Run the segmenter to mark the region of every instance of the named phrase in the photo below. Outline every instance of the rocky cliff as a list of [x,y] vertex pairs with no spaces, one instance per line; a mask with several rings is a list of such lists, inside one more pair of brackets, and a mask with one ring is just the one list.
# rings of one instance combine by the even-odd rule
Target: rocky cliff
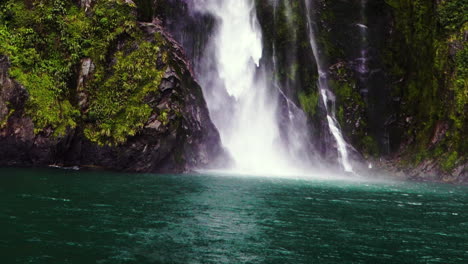
[[388,83],[390,91],[389,114],[385,127],[389,132],[391,154],[385,166],[408,174],[412,177],[423,180],[435,180],[451,182],[468,182],[468,141],[466,137],[468,130],[468,74],[468,49],[467,45],[468,27],[468,2],[463,0],[445,1],[421,1],[387,0],[389,32],[386,45],[383,46],[382,59],[388,78]]
[[[223,154],[218,134],[210,119],[201,90],[194,77],[198,72],[197,65],[216,26],[217,18],[204,13],[193,12],[193,0],[112,0],[104,1],[82,0],[59,0],[35,1],[7,0],[0,3],[0,89],[0,165],[44,166],[48,164],[94,166],[134,171],[181,171],[210,164]],[[253,6],[263,32],[263,56],[260,67],[273,72],[270,79],[273,88],[281,87],[281,104],[287,101],[300,106],[308,116],[308,129],[313,139],[314,150],[327,161],[336,161],[336,146],[326,123],[324,106],[317,88],[318,73],[309,38],[308,19],[313,18],[319,52],[327,68],[328,85],[336,97],[336,115],[354,159],[419,180],[454,182],[468,182],[467,158],[468,108],[467,0],[442,1],[436,0],[301,0],[254,0]],[[279,106],[279,116],[284,115],[285,105]],[[306,2],[313,7],[309,15]],[[182,45],[184,52],[171,36]]]
[[[271,77],[291,100],[302,108],[309,115],[309,129],[317,149],[326,160],[336,160],[336,150],[324,117],[324,107],[317,86],[318,74],[315,60],[309,40],[308,16],[313,17],[313,25],[316,29],[318,49],[327,67],[328,85],[336,96],[337,117],[344,135],[352,150],[354,159],[365,160],[373,165],[413,179],[452,182],[468,182],[467,159],[468,147],[466,137],[468,123],[466,117],[468,102],[466,77],[467,3],[463,0],[446,1],[372,0],[346,0],[342,1],[326,0],[254,0],[255,11],[262,28],[264,47],[262,65],[274,71]],[[163,20],[165,25],[190,54],[190,59],[196,63],[211,32],[216,29],[216,18],[191,11],[191,1],[177,0],[157,1],[160,7],[152,12]],[[307,1],[312,7],[312,14],[308,14],[306,8]]]
[[149,22],[138,22],[135,3],[129,1],[44,1],[40,2],[20,1],[10,1],[0,4],[1,23],[0,30],[0,166],[44,166],[53,165],[66,166],[97,167],[134,172],[180,172],[215,164],[225,156],[218,133],[211,121],[200,87],[194,79],[189,65],[181,48],[163,29],[157,20]]
[[467,165],[468,141],[462,136],[468,133],[466,114],[468,105],[466,76],[467,9],[467,1],[412,1],[400,0],[294,1],[282,0],[270,2],[257,0],[257,8],[264,25],[266,42],[275,43],[279,61],[285,57],[298,57],[282,62],[284,69],[279,74],[288,83],[292,83],[300,103],[314,124],[320,120],[320,103],[317,99],[317,88],[307,85],[311,82],[302,76],[314,76],[314,69],[302,61],[305,56],[309,62],[315,59],[302,50],[307,46],[302,28],[305,23],[304,3],[308,1],[312,4],[318,35],[317,43],[328,67],[329,85],[336,95],[337,113],[340,124],[347,141],[362,154],[370,163],[414,179],[453,182],[466,182],[468,178]]

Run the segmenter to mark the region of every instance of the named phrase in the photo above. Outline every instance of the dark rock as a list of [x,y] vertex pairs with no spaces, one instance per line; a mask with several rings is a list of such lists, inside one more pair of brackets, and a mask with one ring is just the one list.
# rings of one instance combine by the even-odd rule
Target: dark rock
[[79,0],[80,7],[86,11],[88,11],[91,7],[93,0]]
[[449,128],[449,123],[440,121],[436,123],[436,128],[435,128],[433,136],[431,140],[431,145],[434,145],[441,141],[443,139]]
[[81,64],[80,71],[78,77],[77,89],[78,105],[80,109],[82,112],[86,112],[86,110],[89,106],[88,96],[87,92],[85,88],[87,82],[90,78],[95,68],[94,64],[90,58],[85,58],[81,60]]
[[[0,127],[0,146],[2,146],[2,151],[0,151],[0,165],[29,166],[42,166],[51,163],[54,159],[55,147],[61,139],[51,137],[51,131],[47,131],[36,135],[34,132],[34,127],[32,119],[24,114],[25,105],[29,96],[25,88],[9,77],[8,72],[10,65],[8,58],[5,56],[0,56],[0,109],[2,113],[1,119],[3,119],[4,125]],[[5,117],[4,113],[8,113]]]
[[[194,79],[188,63],[179,45],[158,25],[150,23],[143,23],[139,25],[145,33],[147,41],[155,41],[155,34],[162,34],[166,43],[165,48],[171,58],[160,86],[161,93],[148,94],[144,101],[153,108],[153,113],[144,126],[135,136],[129,137],[125,143],[117,146],[100,146],[88,140],[83,133],[86,120],[79,121],[76,129],[68,129],[64,136],[56,137],[52,128],[35,135],[33,121],[25,112],[25,105],[28,99],[28,94],[25,88],[8,76],[9,61],[7,57],[0,55],[0,125],[5,118],[5,126],[0,126],[0,145],[3,149],[0,153],[0,166],[43,166],[55,165],[69,167],[76,166],[94,168],[103,168],[122,171],[139,172],[182,172],[215,165],[227,161],[227,156],[221,146],[219,134],[210,119],[200,86]],[[87,81],[93,77],[94,64],[88,57],[81,61],[77,83],[77,103],[82,113],[86,112],[90,100],[85,88]],[[161,121],[158,117],[164,109],[168,111],[167,122]]]

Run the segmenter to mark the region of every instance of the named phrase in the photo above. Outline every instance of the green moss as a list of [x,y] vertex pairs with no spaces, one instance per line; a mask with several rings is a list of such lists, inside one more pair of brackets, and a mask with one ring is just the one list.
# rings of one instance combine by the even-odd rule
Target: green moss
[[303,92],[299,93],[299,101],[301,106],[303,110],[311,116],[315,115],[318,103],[319,98],[318,93],[316,93],[312,92],[307,94]]
[[11,71],[11,76],[26,87],[29,87],[29,99],[27,103],[26,112],[33,119],[35,126],[35,133],[41,132],[44,128],[49,127],[53,129],[55,136],[59,136],[64,135],[68,127],[74,128],[76,125],[75,119],[80,116],[79,111],[71,105],[69,101],[65,99],[60,100],[58,96],[57,88],[53,78],[46,72],[42,73],[28,74],[23,72],[18,68],[13,68]]
[[336,115],[339,123],[342,127],[345,125],[345,118],[344,109],[343,105],[340,105],[338,108]]
[[468,21],[468,2],[465,0],[445,0],[440,2],[438,6],[437,18],[440,24],[447,30],[451,31],[455,31],[459,29],[462,25]]
[[368,135],[367,135],[363,137],[361,142],[364,155],[368,156],[377,157],[378,157],[380,153],[378,145],[375,139],[372,137]]
[[92,10],[92,15],[89,19],[89,27],[85,41],[84,56],[91,57],[95,63],[100,63],[105,61],[112,45],[114,45],[118,37],[123,34],[134,34],[138,32],[136,21],[136,18],[133,13],[133,6],[128,5],[122,0],[108,0],[104,1],[97,1]]
[[288,79],[289,79],[293,81],[295,81],[298,75],[299,67],[300,67],[298,63],[293,63],[289,68],[289,70],[287,74]]
[[403,161],[406,162],[409,164],[411,164],[413,161],[416,164],[418,164],[423,161],[430,156],[427,150],[421,150],[423,151],[418,151],[415,155],[413,159],[410,159]]
[[466,120],[466,111],[468,103],[468,47],[465,43],[465,47],[456,54],[456,72],[454,77],[452,89],[454,94],[455,108],[453,113],[460,117],[453,119],[457,128],[461,128],[463,125],[463,121]]
[[8,113],[1,119],[0,120],[0,129],[3,129],[7,124],[10,117],[14,114],[15,110],[16,109],[8,108],[9,104],[7,101]]
[[378,145],[374,137],[369,135],[369,129],[367,121],[367,115],[366,110],[368,106],[361,95],[358,91],[350,68],[345,67],[345,63],[340,63],[333,67],[332,67],[329,81],[329,85],[336,97],[336,117],[341,127],[344,134],[349,138],[350,142],[354,146],[366,157],[373,156],[377,156],[379,153]]
[[343,101],[351,98],[354,97],[360,101],[359,99],[359,95],[354,91],[354,85],[351,80],[340,81],[334,80],[330,80],[329,82],[335,94],[339,99]]
[[9,74],[26,88],[30,96],[24,112],[34,120],[34,132],[39,133],[50,127],[56,136],[63,135],[67,128],[74,128],[80,118],[80,114],[76,106],[72,104],[74,92],[73,87],[76,67],[84,56],[90,56],[97,62],[104,61],[110,47],[117,36],[125,32],[129,32],[136,27],[136,21],[132,13],[132,7],[121,0],[115,0],[97,1],[90,15],[86,15],[84,11],[78,8],[73,1],[65,0],[49,0],[28,2],[17,0],[9,0],[0,4],[0,53],[8,56],[13,64]]
[[[435,5],[432,1],[415,0],[385,0],[393,8],[396,24],[396,34],[385,55],[385,60],[389,69],[395,80],[403,80],[395,82],[394,95],[401,98],[401,117],[411,116],[413,120],[406,130],[406,137],[414,140],[405,153],[415,164],[427,159],[440,159],[444,153],[468,153],[466,140],[461,136],[467,134],[467,121],[466,116],[468,99],[466,44],[463,39],[467,28],[468,14],[466,0],[441,1]],[[449,128],[444,138],[434,146],[431,142],[437,123],[442,120],[448,120]],[[446,160],[457,161],[453,159],[441,158]]]
[[91,93],[91,103],[88,114],[88,120],[90,123],[85,130],[85,135],[92,141],[102,145],[115,145],[125,142],[128,137],[136,134],[145,124],[152,112],[151,107],[145,103],[145,97],[150,93],[159,93],[158,89],[165,69],[158,70],[155,64],[158,59],[163,56],[158,44],[141,40],[133,51],[119,51],[114,55],[116,62],[110,70],[103,67],[98,67],[95,74],[96,77],[90,87]]
[[169,114],[167,110],[163,110],[158,117],[158,121],[160,121],[165,127],[169,122]]
[[457,151],[454,151],[449,154],[445,156],[441,164],[442,169],[446,171],[446,172],[450,172],[455,168],[457,160],[459,159],[459,155]]
[[[150,42],[143,40],[141,31],[138,29],[133,4],[128,4],[123,0],[109,0],[97,1],[87,13],[77,7],[72,0],[52,0],[36,1],[29,4],[20,0],[8,0],[0,5],[0,53],[8,56],[12,63],[10,75],[25,87],[30,95],[24,112],[34,120],[34,132],[39,133],[50,127],[56,136],[63,135],[68,128],[74,128],[78,122],[87,122],[85,134],[91,141],[101,144],[118,144],[124,142],[128,136],[135,135],[153,110],[143,101],[148,93],[156,93],[164,71],[156,69],[156,62],[159,57],[167,61],[167,54],[162,53],[158,45],[160,39]],[[74,91],[77,66],[84,57],[91,58],[96,67],[91,84],[85,88],[90,95],[90,105],[87,113],[84,117],[74,104],[76,91]],[[128,45],[123,51],[115,52],[118,39],[128,39]],[[114,56],[116,63],[109,68],[108,58]]]

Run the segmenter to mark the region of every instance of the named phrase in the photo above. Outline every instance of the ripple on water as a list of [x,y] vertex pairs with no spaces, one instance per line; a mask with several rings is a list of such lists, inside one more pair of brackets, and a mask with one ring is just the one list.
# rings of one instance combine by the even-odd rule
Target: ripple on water
[[[8,170],[23,175],[20,185],[7,177],[0,177],[0,222],[2,229],[0,248],[3,258],[1,263],[68,263],[224,263],[464,263],[467,257],[468,224],[468,189],[463,187],[431,184],[395,183],[359,183],[236,177],[218,177],[203,175],[131,175],[100,172],[73,172],[74,178],[60,171]],[[47,180],[41,180],[37,173],[47,174]]]

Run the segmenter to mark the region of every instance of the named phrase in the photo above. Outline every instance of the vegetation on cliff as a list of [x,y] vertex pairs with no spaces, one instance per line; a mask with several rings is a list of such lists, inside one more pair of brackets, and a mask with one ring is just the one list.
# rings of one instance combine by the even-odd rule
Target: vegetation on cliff
[[267,1],[256,0],[257,15],[263,30],[263,34],[265,54],[265,59],[274,55],[275,62],[270,62],[275,69],[275,73],[274,78],[291,98],[295,99],[308,114],[315,116],[318,104],[319,95],[315,85],[317,81],[318,77],[316,66],[313,62],[313,55],[308,38],[308,31],[305,4],[301,1],[278,1],[275,8]]
[[[134,135],[151,113],[150,107],[142,101],[146,94],[157,91],[164,69],[157,69],[155,63],[159,57],[166,57],[159,47],[161,40],[150,42],[143,40],[142,32],[137,25],[135,7],[132,2],[120,0],[97,1],[87,10],[79,7],[77,3],[69,0],[21,1],[17,0],[8,0],[0,5],[0,54],[8,55],[12,64],[10,75],[27,89],[29,96],[26,112],[33,120],[36,134],[51,129],[57,137],[66,133],[66,129],[76,127],[78,123],[86,122],[85,135],[91,140],[100,144],[112,144],[123,143],[128,136]],[[77,76],[82,58],[90,58],[95,68],[92,79],[84,89],[89,96],[89,106],[81,112],[76,99],[77,87]],[[117,45],[122,39],[129,40],[121,51],[117,51]]]
[[418,164],[426,160],[436,161],[447,172],[451,172],[457,165],[466,162],[466,154],[468,150],[468,142],[465,137],[468,132],[468,122],[467,118],[468,106],[468,55],[466,41],[468,29],[468,5],[467,0],[441,1],[435,5],[432,1],[408,0],[386,0],[392,8],[395,22],[396,32],[388,48],[385,60],[387,65],[390,69],[394,82],[394,96],[401,98],[399,113],[401,119],[407,119],[404,135],[408,140],[408,147],[404,151],[403,156],[407,161]]
[[[468,141],[464,138],[468,132],[468,47],[468,0],[379,0],[363,2],[323,0],[314,2],[314,12],[317,40],[324,62],[328,67],[329,86],[336,96],[337,117],[346,138],[364,157],[385,157],[402,168],[418,167],[420,171],[438,168],[448,176],[467,162]],[[45,0],[39,1],[8,0],[0,2],[0,55],[6,55],[11,63],[9,76],[26,88],[28,94],[24,115],[32,119],[35,134],[60,138],[78,126],[87,139],[100,146],[119,146],[144,128],[148,120],[156,120],[165,126],[176,119],[183,104],[177,98],[174,110],[166,104],[156,105],[154,97],[162,98],[161,84],[172,63],[172,55],[168,53],[167,38],[155,32],[148,38],[138,21],[151,22],[159,11],[178,17],[176,13],[187,7],[180,1],[162,1],[139,0],[134,2],[127,0],[77,1],[69,0]],[[319,139],[325,138],[324,115],[317,87],[318,74],[308,36],[309,32],[305,2],[288,0],[272,1],[255,0],[256,12],[263,31],[264,53],[263,64],[276,72],[269,81],[282,88],[282,92],[307,113],[315,136]],[[20,112],[6,101],[0,110],[0,129],[6,128],[9,118]],[[369,70],[359,76],[356,51],[369,50]],[[204,18],[199,30],[212,29],[214,20]],[[193,49],[203,49],[208,35],[194,43]],[[196,56],[196,51],[189,48],[189,54]],[[367,36],[361,35],[364,26]],[[203,97],[198,93],[194,101]],[[83,77],[84,66],[88,67]],[[316,144],[326,144],[318,140]]]
[[[138,42],[127,42],[122,51],[118,51],[114,55],[116,62],[109,70],[105,65],[99,65],[94,74],[94,78],[91,82],[89,90],[91,103],[88,112],[88,124],[85,130],[85,134],[91,141],[99,143],[117,144],[125,142],[128,136],[134,136],[144,125],[152,113],[152,109],[149,105],[145,103],[145,97],[150,93],[155,94],[159,93],[159,86],[164,73],[164,69],[158,69],[155,65],[159,58],[163,59],[162,53],[159,47],[153,43],[149,42],[143,41],[137,36]],[[167,56],[164,56],[165,63],[167,63]]]
[[[194,78],[187,60],[181,48],[164,29],[158,19],[150,19],[143,9],[130,0],[46,0],[36,1],[8,0],[0,2],[0,146],[0,166],[45,166],[49,165],[95,167],[138,172],[181,172],[214,164],[217,159],[227,159],[221,147],[219,135],[210,118],[200,87]],[[140,0],[137,4],[149,1]]]
[[[468,111],[467,60],[468,4],[466,0],[441,1],[409,0],[343,1],[313,1],[317,40],[321,54],[329,68],[329,85],[336,95],[337,117],[346,138],[365,158],[386,158],[399,168],[417,168],[416,171],[450,175],[467,161],[468,143],[463,137],[468,133]],[[313,124],[320,119],[320,104],[317,87],[317,75],[307,37],[308,31],[304,2],[285,0],[271,2],[256,0],[256,6],[263,31],[266,50],[276,58],[277,78],[292,98],[297,97],[297,101],[309,116]],[[364,49],[368,71],[359,72],[358,65]],[[313,134],[320,133],[316,124]]]

